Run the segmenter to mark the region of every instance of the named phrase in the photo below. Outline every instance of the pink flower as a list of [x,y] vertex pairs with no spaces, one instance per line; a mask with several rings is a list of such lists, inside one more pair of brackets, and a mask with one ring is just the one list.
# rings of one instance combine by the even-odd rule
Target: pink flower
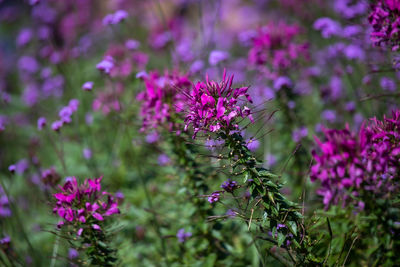
[[164,75],[160,75],[156,72],[151,72],[150,74],[142,77],[145,85],[145,90],[138,94],[137,99],[142,103],[140,113],[142,120],[142,126],[141,131],[145,131],[150,129],[154,129],[158,127],[165,127],[170,130],[176,130],[179,126],[173,124],[171,117],[178,112],[181,111],[184,105],[185,95],[189,90],[191,83],[186,75],[179,75],[178,73],[174,72],[170,74],[167,71]]
[[250,96],[247,92],[249,87],[232,88],[233,76],[226,78],[226,73],[224,70],[223,80],[219,83],[209,80],[207,75],[205,82],[198,82],[193,88],[186,101],[187,113],[185,120],[185,131],[189,128],[190,124],[193,128],[194,132],[193,138],[195,138],[198,132],[216,132],[222,129],[226,132],[237,130],[238,126],[236,122],[236,118],[248,118],[252,121],[253,120],[251,110],[247,107],[240,104],[246,101],[252,103]]
[[[104,221],[106,217],[119,213],[118,204],[112,195],[104,191],[101,191],[101,177],[96,179],[86,179],[83,184],[79,186],[75,176],[66,182],[63,187],[60,187],[60,192],[53,195],[57,201],[55,206],[53,212],[63,219],[59,224],[59,226],[68,225],[81,226],[77,234],[81,235],[84,227],[86,229],[88,225],[87,224],[91,225],[94,230],[101,230],[100,224]],[[98,224],[93,224],[94,220]]]

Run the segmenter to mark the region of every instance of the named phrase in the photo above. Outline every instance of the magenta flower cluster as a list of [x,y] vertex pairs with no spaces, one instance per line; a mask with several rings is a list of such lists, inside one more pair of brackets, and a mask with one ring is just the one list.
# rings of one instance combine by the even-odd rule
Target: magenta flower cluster
[[163,76],[156,72],[152,72],[142,77],[145,85],[145,90],[138,94],[137,99],[142,102],[140,113],[143,122],[141,130],[144,131],[162,126],[166,126],[169,130],[173,130],[177,128],[171,119],[172,113],[181,112],[184,106],[185,97],[184,93],[188,91],[192,84],[186,75],[180,75],[176,72],[170,73],[166,72]]
[[84,229],[88,227],[97,230],[101,230],[101,222],[105,220],[105,217],[120,213],[117,202],[113,196],[105,191],[101,191],[101,178],[93,179],[86,179],[82,185],[79,185],[75,177],[73,177],[65,183],[63,187],[60,187],[61,192],[54,194],[54,197],[57,201],[55,206],[53,212],[63,219],[58,223],[58,227],[62,227],[64,225],[73,225],[79,228],[77,235],[81,235]]
[[226,77],[226,73],[224,70],[223,78],[220,83],[211,80],[210,81],[206,75],[206,81],[198,82],[193,88],[187,100],[187,114],[185,120],[185,131],[192,125],[194,132],[193,138],[196,138],[197,133],[201,131],[205,133],[219,131],[220,129],[228,133],[232,130],[236,130],[239,128],[237,118],[248,118],[253,121],[252,113],[249,107],[243,105],[247,102],[253,103],[248,91],[249,87],[232,88],[233,76]]
[[370,193],[381,198],[388,198],[390,193],[397,192],[400,188],[399,178],[400,166],[400,110],[396,110],[393,114],[391,118],[386,117],[381,121],[375,118],[371,119],[369,123],[361,128],[358,134],[351,132],[348,127],[342,130],[334,130],[324,129],[325,139],[322,143],[317,137],[316,141],[319,146],[318,152],[313,150],[313,156],[316,163],[311,167],[311,181],[319,180],[321,183],[321,188],[317,191],[323,198],[323,203],[327,209],[331,204],[336,205],[340,203],[344,205],[355,200],[357,201],[356,206],[362,209],[365,205],[363,198],[364,196],[367,200]]
[[293,66],[295,62],[301,58],[308,59],[308,44],[304,42],[297,42],[297,38],[301,32],[300,28],[296,25],[291,25],[281,22],[276,24],[272,23],[261,28],[253,39],[253,44],[248,55],[249,62],[253,65],[259,66],[260,65],[271,64],[273,68],[278,70],[287,69]]
[[385,46],[389,47],[393,51],[398,51],[400,48],[400,0],[380,0],[375,2],[377,3],[371,5],[372,10],[369,16],[369,21],[373,28],[371,35],[371,39],[375,46]]

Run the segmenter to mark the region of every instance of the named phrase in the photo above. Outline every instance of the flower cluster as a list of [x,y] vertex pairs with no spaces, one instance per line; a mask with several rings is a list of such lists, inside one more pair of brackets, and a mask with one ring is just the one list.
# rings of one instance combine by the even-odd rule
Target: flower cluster
[[143,75],[143,79],[145,84],[145,90],[137,95],[137,99],[142,102],[140,113],[143,122],[141,130],[144,131],[166,125],[169,130],[179,128],[174,126],[174,122],[172,119],[172,113],[176,113],[182,111],[184,105],[185,95],[192,84],[186,75],[180,75],[176,72],[170,73],[166,72],[163,76],[156,72],[152,72],[147,75]]
[[392,49],[392,51],[398,51],[400,48],[400,0],[379,0],[371,6],[372,10],[368,18],[370,23],[373,28],[371,35],[371,39],[375,46],[380,46],[385,45]]
[[237,118],[248,118],[253,121],[252,113],[249,107],[241,105],[239,102],[241,97],[245,97],[248,102],[252,103],[252,100],[250,96],[247,92],[249,87],[232,88],[233,75],[227,78],[224,70],[223,78],[221,82],[210,81],[206,75],[206,82],[198,82],[193,88],[187,102],[188,108],[188,113],[185,119],[185,131],[192,125],[194,132],[193,138],[196,138],[197,133],[202,130],[204,133],[211,132],[216,132],[222,129],[228,133],[232,130],[236,130],[239,128]]
[[321,189],[317,192],[324,197],[323,203],[327,209],[331,203],[335,205],[341,202],[344,204],[355,198],[360,198],[357,204],[360,208],[364,208],[363,195],[367,198],[369,192],[381,198],[387,198],[391,192],[396,192],[400,189],[400,185],[398,180],[400,168],[399,169],[400,151],[400,110],[393,112],[393,118],[384,117],[383,122],[373,118],[367,126],[363,126],[357,134],[351,132],[348,127],[342,130],[323,130],[326,141],[322,142],[316,138],[320,152],[313,151],[313,157],[316,162],[311,169],[311,181],[319,180],[321,183]]
[[217,202],[218,202],[221,196],[221,192],[219,191],[215,191],[217,192],[213,192],[208,198],[208,202],[212,204],[212,203]]
[[[75,99],[70,99],[69,104],[61,109],[58,114],[60,119],[53,122],[51,126],[53,131],[58,131],[62,128],[61,127],[72,122],[71,116],[77,111],[79,104],[79,100]],[[39,122],[38,120],[38,125],[39,129],[44,127],[40,127]],[[43,120],[41,123],[43,124]]]
[[54,198],[57,200],[56,205],[53,210],[53,212],[58,214],[62,219],[58,224],[58,228],[64,225],[73,225],[80,228],[79,229],[76,234],[80,236],[85,229],[86,225],[96,230],[101,230],[100,223],[106,219],[104,218],[115,214],[120,213],[117,202],[112,195],[104,191],[101,191],[101,178],[85,180],[83,184],[79,186],[75,176],[65,183],[63,187],[60,186],[61,192],[54,194]]
[[223,188],[226,192],[230,192],[230,193],[234,191],[236,188],[237,190],[238,185],[236,181],[231,181],[233,180],[229,179],[228,180],[221,184],[221,188]]
[[287,69],[293,66],[294,62],[301,58],[308,59],[308,43],[300,43],[296,42],[296,39],[300,33],[300,28],[295,25],[289,25],[282,22],[277,24],[270,24],[259,29],[258,33],[253,39],[253,45],[249,52],[248,57],[250,63],[257,66],[267,64],[265,63],[270,63],[274,69]]

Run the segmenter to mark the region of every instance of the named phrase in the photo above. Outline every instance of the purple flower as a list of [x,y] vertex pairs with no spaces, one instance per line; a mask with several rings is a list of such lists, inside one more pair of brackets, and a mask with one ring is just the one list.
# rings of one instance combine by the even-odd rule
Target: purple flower
[[20,47],[24,46],[30,42],[33,36],[33,33],[31,29],[27,28],[25,28],[20,31],[17,37],[16,44]]
[[54,121],[51,126],[52,130],[55,131],[59,131],[63,125],[63,121],[59,120],[55,121]]
[[46,125],[47,123],[46,118],[42,117],[40,117],[37,122],[37,126],[38,130],[42,130]]
[[165,166],[170,163],[171,160],[170,159],[166,154],[160,154],[158,157],[158,164],[161,166]]
[[197,73],[201,71],[204,67],[204,62],[201,60],[198,60],[194,61],[190,67],[190,72],[193,73]]
[[284,76],[280,76],[282,77],[279,77],[274,81],[274,85],[273,86],[276,91],[279,91],[282,87],[286,86],[287,87],[291,87],[292,85],[292,80],[291,82],[290,78]]
[[68,258],[71,259],[71,260],[79,257],[79,253],[76,249],[70,248],[68,252]]
[[5,246],[7,246],[11,243],[11,239],[7,234],[4,238],[0,239],[0,245]]
[[209,203],[213,203],[219,201],[220,195],[221,195],[219,191],[215,191],[217,192],[213,192],[208,198],[208,201]]
[[344,54],[348,59],[353,60],[353,59],[364,60],[365,58],[365,53],[363,49],[359,46],[358,45],[350,44],[344,50]]
[[119,23],[123,21],[128,17],[128,13],[126,11],[122,10],[119,10],[115,12],[116,13],[106,15],[103,19],[103,25],[114,25]]
[[254,139],[252,138],[246,141],[247,145],[247,147],[250,151],[254,152],[255,151],[259,148],[260,144],[260,141],[258,139]]
[[306,138],[308,134],[308,130],[307,127],[303,126],[299,128],[294,130],[292,134],[292,138],[294,142],[300,142],[305,136]]
[[337,116],[335,111],[333,110],[326,110],[322,112],[321,116],[323,120],[325,120],[330,123],[334,123],[336,120]]
[[380,85],[382,88],[384,90],[392,92],[396,91],[397,86],[396,85],[395,81],[393,79],[386,77],[382,77],[380,81]]
[[30,73],[34,73],[38,71],[39,67],[39,64],[35,58],[30,56],[22,56],[18,61],[18,68],[22,71]]
[[272,66],[276,72],[288,69],[297,63],[302,59],[308,60],[309,57],[308,52],[308,44],[299,42],[298,43],[297,38],[300,34],[301,30],[299,26],[295,25],[289,25],[282,22],[271,23],[259,29],[257,35],[251,39],[253,39],[253,43],[248,55],[249,63],[255,66],[261,66],[268,64]]
[[140,46],[140,42],[136,40],[130,39],[125,42],[125,47],[130,50],[137,50]]
[[333,36],[340,36],[342,29],[340,23],[327,17],[323,17],[316,20],[313,25],[314,29],[317,30],[321,31],[321,35],[325,38],[329,38]]
[[85,91],[91,91],[93,89],[93,85],[94,83],[90,81],[87,82],[86,82],[82,85],[82,89]]
[[183,243],[189,239],[192,235],[192,233],[190,232],[184,232],[186,231],[182,228],[180,229],[179,229],[176,235],[176,238],[177,236],[179,242],[182,243]]
[[0,217],[10,217],[12,214],[10,207],[10,205],[9,200],[2,187],[0,185]]
[[92,151],[88,148],[84,148],[82,154],[83,152],[83,157],[88,160],[89,159],[92,157]]
[[114,68],[114,59],[112,57],[108,56],[105,58],[96,65],[96,68],[100,71],[106,74],[110,74],[112,68]]
[[209,64],[212,66],[214,66],[223,61],[227,60],[229,57],[230,56],[228,52],[224,51],[215,50],[211,52],[209,56]]
[[16,170],[16,166],[14,165],[10,165],[8,168],[8,170],[12,173],[14,173]]
[[[232,193],[238,186],[236,181],[231,181],[233,180],[229,179],[228,180],[221,184],[221,188],[222,188],[226,191],[230,193]],[[209,200],[210,202],[210,197]],[[210,203],[212,203],[211,201]]]

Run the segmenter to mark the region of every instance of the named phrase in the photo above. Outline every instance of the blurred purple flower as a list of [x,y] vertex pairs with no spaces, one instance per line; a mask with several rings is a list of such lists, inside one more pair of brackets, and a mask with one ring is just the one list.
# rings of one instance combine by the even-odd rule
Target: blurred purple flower
[[92,157],[92,153],[91,149],[87,148],[84,148],[82,154],[83,152],[83,157],[88,160],[89,159],[93,158]]
[[151,132],[147,134],[145,139],[147,143],[154,143],[158,141],[160,137],[158,133],[154,131],[152,132]]
[[39,68],[39,64],[35,58],[30,56],[22,56],[18,61],[18,68],[22,71],[28,72],[29,73],[33,73],[37,72]]
[[255,151],[259,148],[260,144],[259,140],[257,139],[252,139],[252,138],[246,141],[247,144],[247,148],[251,151],[253,152]]
[[40,117],[37,122],[37,126],[38,130],[41,130],[46,126],[47,122],[45,117]]
[[190,72],[193,73],[197,73],[201,71],[204,67],[204,62],[201,60],[198,60],[194,61],[190,67]]
[[321,35],[325,38],[329,38],[333,36],[340,36],[342,31],[342,29],[340,23],[332,19],[327,17],[323,17],[318,19],[314,22],[313,27],[316,31],[317,30],[321,31]]
[[171,160],[170,159],[166,154],[160,154],[158,157],[158,164],[161,166],[165,166],[169,164]]
[[190,232],[184,232],[186,231],[182,228],[180,229],[179,229],[176,235],[176,238],[177,236],[179,242],[182,243],[183,243],[189,239],[192,235],[192,233]]
[[382,88],[384,90],[392,92],[396,91],[397,86],[396,85],[395,81],[393,79],[386,77],[382,77],[380,80],[380,85]]
[[100,71],[106,74],[109,74],[111,70],[114,66],[114,59],[112,57],[108,56],[105,58],[96,65],[96,68]]
[[90,91],[94,88],[93,87],[94,82],[90,81],[87,82],[86,82],[82,85],[82,89],[85,91]]
[[321,113],[321,117],[324,121],[325,120],[330,123],[334,123],[335,122],[337,117],[336,112],[337,111],[331,110],[325,110]]
[[68,258],[71,259],[71,260],[79,257],[79,253],[76,249],[70,248],[68,252]]
[[280,76],[274,81],[274,85],[273,86],[276,91],[279,91],[282,87],[287,86],[285,87],[290,87],[292,86],[292,82],[290,78],[285,76]]
[[59,131],[63,125],[63,121],[59,120],[55,121],[54,121],[51,126],[52,130],[55,131]]
[[140,42],[136,40],[132,39],[130,39],[125,42],[125,47],[130,50],[137,50],[140,46]]
[[[232,193],[238,186],[237,182],[235,181],[230,180],[232,179],[228,179],[228,180],[222,183],[220,187],[224,189],[227,192]],[[210,203],[212,203],[211,201]]]
[[17,46],[21,47],[24,46],[30,42],[33,36],[33,33],[31,29],[29,28],[25,28],[21,30],[18,35],[17,38],[16,42]]
[[300,142],[305,136],[306,138],[308,134],[308,130],[307,127],[303,126],[302,127],[295,129],[292,133],[292,138],[294,142]]
[[229,54],[229,53],[225,51],[215,50],[213,52],[212,50],[209,56],[209,63],[211,66],[215,66],[219,63],[228,59],[230,55]]

